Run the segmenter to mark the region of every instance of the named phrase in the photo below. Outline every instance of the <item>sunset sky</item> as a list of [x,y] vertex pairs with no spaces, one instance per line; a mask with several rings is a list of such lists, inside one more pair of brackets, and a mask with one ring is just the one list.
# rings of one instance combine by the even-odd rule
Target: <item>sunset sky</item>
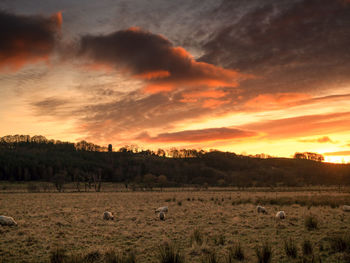
[[48,138],[75,142],[83,139],[101,145],[112,144],[116,148],[129,144],[151,149],[176,147],[181,148],[212,149],[248,154],[266,153],[275,156],[291,157],[295,152],[311,151],[324,154],[327,162],[350,162],[350,0],[199,0],[122,0],[74,0],[49,1],[45,0],[1,0],[0,8],[0,136],[19,134],[43,135]]

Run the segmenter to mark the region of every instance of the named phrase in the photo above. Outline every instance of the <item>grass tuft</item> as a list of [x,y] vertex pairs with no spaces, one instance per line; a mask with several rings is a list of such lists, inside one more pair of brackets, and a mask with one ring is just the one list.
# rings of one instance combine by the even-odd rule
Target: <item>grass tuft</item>
[[297,246],[295,244],[294,240],[290,238],[290,239],[284,241],[284,249],[286,254],[289,258],[293,258],[293,259],[297,258]]
[[311,255],[313,252],[313,248],[311,242],[308,240],[304,240],[302,244],[302,248],[303,254],[304,256],[309,255]]
[[256,262],[261,263],[267,263],[271,262],[272,258],[272,249],[269,243],[265,242],[262,247],[258,247],[255,249],[256,255],[258,261]]
[[185,262],[185,258],[175,246],[174,244],[170,244],[166,242],[167,243],[165,243],[159,247],[159,262],[162,263],[183,263]]
[[229,252],[226,259],[226,263],[232,263],[236,261],[244,261],[245,257],[244,250],[242,248],[240,243],[238,243],[229,249]]
[[61,248],[58,248],[53,251],[51,251],[50,256],[50,263],[61,263],[65,262],[68,257],[65,250]]
[[200,246],[202,245],[204,240],[203,239],[203,235],[199,229],[197,228],[195,228],[191,236],[191,244],[195,243],[196,245]]
[[218,263],[219,261],[217,255],[215,251],[211,250],[207,255],[202,258],[202,263]]
[[318,220],[315,216],[311,215],[309,215],[305,217],[304,226],[305,224],[306,229],[310,231],[311,230],[319,229],[318,228]]

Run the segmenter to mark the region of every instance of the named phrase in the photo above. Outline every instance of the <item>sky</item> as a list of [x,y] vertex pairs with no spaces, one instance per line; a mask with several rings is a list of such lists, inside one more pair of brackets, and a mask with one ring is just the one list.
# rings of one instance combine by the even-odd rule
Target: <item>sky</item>
[[1,0],[0,7],[0,136],[19,134],[43,135],[50,139],[76,142],[82,140],[105,146],[110,143],[116,148],[133,144],[142,149],[176,148],[215,149],[243,154],[268,154],[273,156],[290,157],[296,152],[310,151],[324,154],[327,162],[350,162],[350,0],[171,0],[99,0],[61,0]]

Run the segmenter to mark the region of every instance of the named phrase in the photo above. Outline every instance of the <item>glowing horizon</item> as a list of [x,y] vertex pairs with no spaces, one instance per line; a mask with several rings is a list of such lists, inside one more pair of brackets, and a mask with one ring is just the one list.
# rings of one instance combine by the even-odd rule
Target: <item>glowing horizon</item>
[[[253,155],[263,153],[278,157],[291,157],[296,152],[316,152],[325,155],[325,161],[335,163],[350,163],[350,63],[348,59],[350,4],[344,1],[266,1],[262,7],[257,1],[249,4],[242,0],[234,4],[225,0],[216,2],[206,1],[205,5],[194,6],[187,2],[179,0],[176,7],[158,0],[147,6],[141,1],[133,0],[124,5],[114,4],[108,0],[97,2],[87,1],[86,5],[95,7],[79,12],[79,3],[64,2],[55,5],[44,3],[38,14],[36,1],[24,5],[21,1],[0,3],[2,42],[0,46],[0,136],[19,134],[40,135],[58,140],[75,142],[85,140],[103,146],[111,144],[116,147],[134,144],[144,149],[177,148],[213,149]],[[152,16],[170,9],[174,15]]]

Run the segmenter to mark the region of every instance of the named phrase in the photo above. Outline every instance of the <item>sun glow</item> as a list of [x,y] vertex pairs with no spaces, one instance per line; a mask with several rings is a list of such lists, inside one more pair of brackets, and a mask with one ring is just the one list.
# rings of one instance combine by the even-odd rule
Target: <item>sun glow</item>
[[350,156],[325,156],[325,162],[336,163],[350,163]]

